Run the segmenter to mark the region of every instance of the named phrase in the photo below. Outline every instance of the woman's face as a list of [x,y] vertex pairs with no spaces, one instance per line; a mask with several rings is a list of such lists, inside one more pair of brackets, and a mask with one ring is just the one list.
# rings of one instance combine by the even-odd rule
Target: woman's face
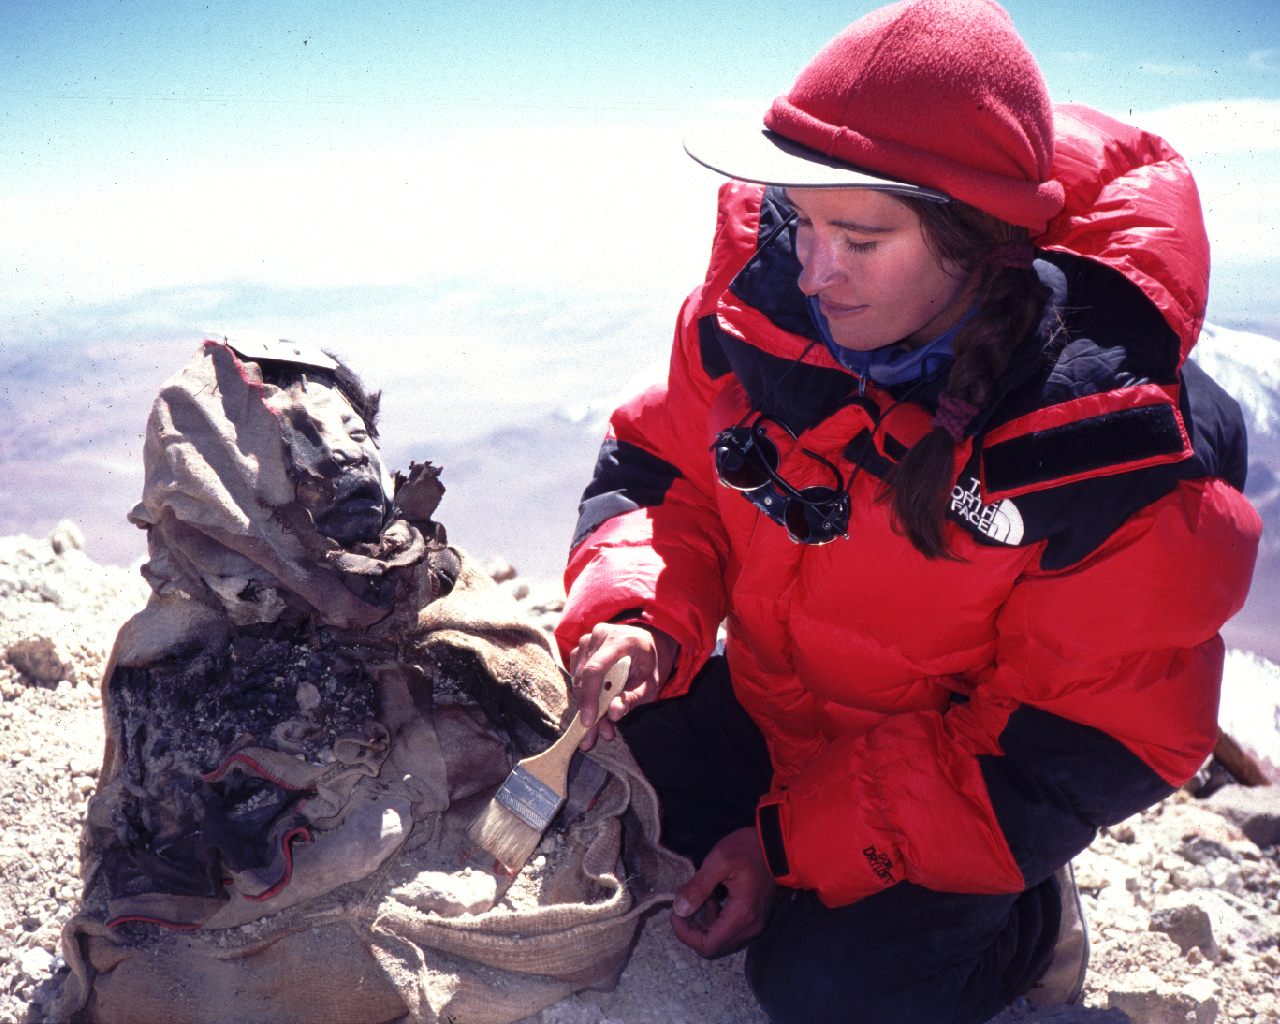
[[789,188],[785,193],[798,218],[796,253],[802,268],[798,282],[803,293],[816,297],[835,341],[845,348],[867,352],[899,341],[913,347],[927,343],[956,323],[972,303],[972,284],[957,266],[944,265],[928,246],[919,217],[910,207],[884,192],[866,188],[815,189]]

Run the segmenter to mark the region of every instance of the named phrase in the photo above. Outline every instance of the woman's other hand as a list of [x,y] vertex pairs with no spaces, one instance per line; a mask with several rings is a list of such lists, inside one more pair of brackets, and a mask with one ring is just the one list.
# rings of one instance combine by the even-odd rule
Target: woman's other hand
[[730,833],[716,845],[674,901],[671,920],[675,937],[706,958],[714,958],[737,951],[762,932],[779,892],[765,861],[755,828],[744,828]]
[[[570,657],[570,668],[583,723],[590,726],[579,748],[588,751],[599,737],[611,740],[616,734],[615,723],[637,706],[653,701],[674,667],[678,646],[669,635],[651,627],[629,624],[601,623],[582,636]],[[623,656],[631,657],[630,669],[623,692],[611,702],[604,717],[596,721],[599,694],[605,671]]]

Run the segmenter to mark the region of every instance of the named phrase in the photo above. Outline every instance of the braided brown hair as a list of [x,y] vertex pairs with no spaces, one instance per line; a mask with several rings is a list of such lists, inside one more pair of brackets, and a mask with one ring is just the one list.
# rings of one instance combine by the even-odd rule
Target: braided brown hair
[[[1032,269],[995,260],[993,255],[1013,244],[1029,247],[1027,231],[960,202],[939,203],[897,196],[918,214],[927,244],[941,261],[954,265],[974,282],[974,295],[980,311],[959,331],[953,345],[955,356],[945,390],[983,410],[993,397],[996,382],[1019,345],[1040,320],[1048,293]],[[953,484],[954,439],[943,427],[936,426],[907,453],[890,474],[883,500],[891,502],[895,526],[928,558],[953,558],[942,533],[946,506]]]

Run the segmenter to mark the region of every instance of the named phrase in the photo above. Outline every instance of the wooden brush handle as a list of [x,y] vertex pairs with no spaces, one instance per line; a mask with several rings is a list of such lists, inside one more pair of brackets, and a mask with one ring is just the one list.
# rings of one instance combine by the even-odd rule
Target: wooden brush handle
[[[613,664],[606,672],[603,679],[598,703],[597,722],[603,716],[613,698],[623,692],[629,673],[630,657],[623,657]],[[566,749],[571,752],[578,746],[588,729],[581,721],[581,708],[579,708],[563,734],[549,749]]]
[[[517,768],[544,785],[556,795],[563,799],[568,767],[574,753],[588,729],[582,723],[579,708],[569,724],[559,738],[543,751],[521,761]],[[598,715],[603,715],[612,699],[623,691],[629,671],[630,657],[624,657],[611,666],[604,675],[598,706]],[[550,821],[549,814],[544,825]]]

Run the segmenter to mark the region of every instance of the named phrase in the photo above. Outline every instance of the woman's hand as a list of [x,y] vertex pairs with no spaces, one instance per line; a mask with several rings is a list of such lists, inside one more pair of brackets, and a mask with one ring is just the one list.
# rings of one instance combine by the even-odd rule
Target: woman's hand
[[767,866],[754,828],[744,828],[729,834],[712,849],[701,866],[674,901],[671,920],[675,937],[706,958],[714,958],[735,952],[761,933],[780,892]]
[[[570,657],[570,668],[584,724],[591,726],[580,745],[580,749],[589,750],[599,737],[612,740],[616,733],[615,723],[634,708],[655,699],[674,666],[678,645],[669,635],[652,627],[613,623],[600,623],[591,632],[583,635]],[[631,658],[629,673],[623,692],[611,702],[604,717],[596,721],[599,694],[606,670],[625,655]]]

